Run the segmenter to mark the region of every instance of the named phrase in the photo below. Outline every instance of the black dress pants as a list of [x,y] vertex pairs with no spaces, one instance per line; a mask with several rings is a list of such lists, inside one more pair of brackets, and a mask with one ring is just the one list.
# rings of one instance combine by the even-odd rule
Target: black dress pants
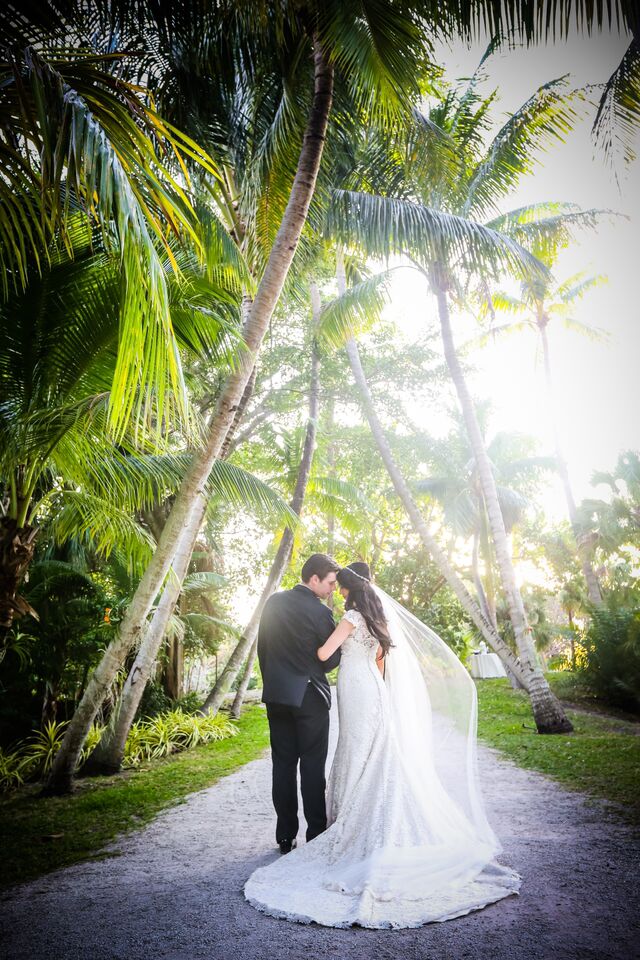
[[297,766],[300,762],[300,778],[304,813],[307,823],[306,840],[311,840],[326,829],[325,780],[325,767],[328,748],[329,722],[329,710],[323,697],[310,683],[300,707],[270,703],[266,705],[270,731],[273,770],[272,797],[277,816],[276,842],[296,838],[298,830]]

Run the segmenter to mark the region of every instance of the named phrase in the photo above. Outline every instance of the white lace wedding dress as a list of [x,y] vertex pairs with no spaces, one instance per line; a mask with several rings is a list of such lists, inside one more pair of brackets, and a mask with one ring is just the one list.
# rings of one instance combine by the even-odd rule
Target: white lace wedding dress
[[[492,861],[497,846],[477,833],[430,767],[428,784],[413,775],[412,758],[403,755],[390,703],[389,689],[374,660],[378,643],[369,633],[363,616],[352,609],[345,615],[355,628],[344,643],[338,677],[339,738],[328,782],[327,809],[329,826],[324,833],[254,872],[245,885],[245,897],[254,907],[270,915],[306,923],[314,922],[333,927],[401,928],[418,926],[431,921],[442,921],[465,914],[518,891],[520,879],[515,872]],[[388,654],[389,665],[393,662],[394,648]]]

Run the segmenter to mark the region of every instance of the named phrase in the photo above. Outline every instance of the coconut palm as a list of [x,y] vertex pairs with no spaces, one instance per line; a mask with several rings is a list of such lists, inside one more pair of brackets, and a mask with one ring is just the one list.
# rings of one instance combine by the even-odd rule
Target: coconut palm
[[[554,441],[556,461],[562,484],[569,517],[590,601],[597,606],[603,602],[599,582],[591,562],[587,531],[581,529],[575,498],[573,494],[567,463],[563,452],[558,425],[561,419],[560,408],[554,383],[548,331],[550,325],[562,322],[564,326],[589,336],[603,336],[600,331],[575,319],[572,315],[576,302],[588,292],[606,281],[603,276],[578,273],[561,282],[546,280],[522,283],[519,298],[501,291],[491,292],[484,302],[485,308],[495,320],[497,314],[506,313],[515,317],[511,322],[492,325],[489,335],[493,337],[525,329],[532,330],[541,345],[547,392],[547,404]],[[553,265],[559,244],[555,242],[550,250],[548,239],[544,244],[533,243],[533,252]]]
[[[156,617],[163,620],[171,616],[176,600],[175,593],[182,585],[192,554],[191,538],[183,538],[181,546],[173,560],[172,571],[175,582],[164,591],[144,640],[140,647],[109,725],[85,766],[85,771],[91,773],[113,773],[120,769],[124,755],[125,744],[147,682],[151,675],[160,647],[163,635],[154,621]],[[288,524],[283,533],[265,587],[247,628],[239,639],[215,685],[203,704],[202,713],[216,713],[248,653],[247,682],[252,670],[256,652],[258,623],[266,600],[278,588],[290,560],[294,539],[292,527]],[[309,392],[309,413],[302,454],[293,496],[290,506],[293,516],[300,517],[313,457],[318,409],[319,375],[320,364],[318,351],[314,341],[311,352],[311,376]],[[315,323],[319,312],[319,296],[316,285],[312,285],[311,294]],[[192,520],[191,536],[197,536],[201,522],[199,511]],[[246,687],[241,685],[235,715],[239,714]]]
[[[524,224],[517,240],[501,228],[506,217],[495,215],[498,202],[508,195],[519,177],[530,170],[537,151],[555,139],[561,139],[575,117],[576,94],[568,95],[559,82],[544,85],[509,119],[487,147],[483,141],[493,97],[482,98],[476,90],[478,74],[461,90],[453,89],[429,111],[428,122],[437,125],[447,139],[456,176],[452,177],[450,163],[434,170],[410,163],[404,152],[395,150],[395,191],[401,198],[337,190],[328,228],[344,242],[350,238],[369,252],[387,256],[392,252],[406,252],[429,283],[436,299],[445,359],[457,393],[473,452],[502,580],[520,656],[529,678],[527,685],[539,731],[562,732],[569,723],[541,672],[520,592],[516,582],[494,478],[473,403],[455,346],[450,311],[452,298],[464,303],[468,278],[497,276],[505,268],[524,279],[544,280],[548,272],[537,258],[526,259],[520,240],[530,231],[557,233],[559,215],[550,223]],[[593,211],[571,215],[572,221],[593,219]]]
[[[285,167],[279,182],[286,202],[282,215],[271,220],[266,233],[270,244],[244,328],[245,351],[239,365],[226,381],[209,421],[206,440],[191,464],[177,495],[157,548],[122,623],[117,643],[112,645],[91,679],[84,698],[67,730],[65,740],[53,768],[49,790],[68,790],[76,760],[103,693],[126,653],[142,636],[153,599],[162,585],[177,551],[189,551],[180,540],[193,544],[199,524],[191,518],[202,509],[202,486],[221,450],[254,367],[256,357],[297,248],[314,193],[330,113],[336,71],[344,78],[342,88],[356,96],[361,105],[384,104],[390,112],[407,102],[406,90],[415,92],[415,80],[411,66],[425,43],[415,26],[411,6],[394,4],[367,8],[368,31],[361,31],[361,20],[341,8],[336,22],[328,16],[326,6],[292,9],[285,30],[272,9],[263,21],[252,10],[250,21],[243,22],[249,33],[244,39],[251,41],[259,27],[262,63],[274,54],[298,66],[296,80],[300,90],[313,89],[301,146],[297,136],[292,141],[297,160],[293,169]],[[225,43],[232,65],[241,81],[252,83],[253,73],[247,79],[245,46],[228,47],[228,38],[224,33],[224,18],[216,6],[212,21],[204,26],[205,37]],[[311,78],[308,69],[309,56],[314,67]]]
[[357,288],[348,289],[344,258],[339,247],[337,259],[337,280],[339,297],[327,307],[319,332],[335,345],[344,343],[350,366],[367,420],[379,452],[396,492],[424,547],[432,557],[438,568],[476,627],[522,685],[526,686],[527,674],[488,618],[484,614],[453,567],[447,554],[440,546],[422,515],[409,486],[394,457],[374,404],[353,332],[362,329],[363,323],[371,323],[382,303],[383,291],[379,276],[360,282]]

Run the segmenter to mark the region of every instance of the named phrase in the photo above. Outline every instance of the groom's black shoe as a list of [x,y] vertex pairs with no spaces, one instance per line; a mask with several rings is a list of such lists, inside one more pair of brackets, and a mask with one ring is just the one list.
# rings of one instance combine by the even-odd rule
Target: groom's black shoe
[[279,841],[279,848],[281,854],[285,854],[289,853],[292,849],[296,847],[297,843],[295,839],[291,840],[289,839]]

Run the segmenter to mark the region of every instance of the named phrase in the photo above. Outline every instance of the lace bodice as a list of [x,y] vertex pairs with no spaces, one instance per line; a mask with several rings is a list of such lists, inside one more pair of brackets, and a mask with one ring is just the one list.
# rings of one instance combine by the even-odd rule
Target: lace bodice
[[354,608],[345,612],[344,619],[353,624],[354,628],[342,645],[342,661],[354,657],[374,658],[378,647],[378,640],[372,636],[368,629],[364,616]]

